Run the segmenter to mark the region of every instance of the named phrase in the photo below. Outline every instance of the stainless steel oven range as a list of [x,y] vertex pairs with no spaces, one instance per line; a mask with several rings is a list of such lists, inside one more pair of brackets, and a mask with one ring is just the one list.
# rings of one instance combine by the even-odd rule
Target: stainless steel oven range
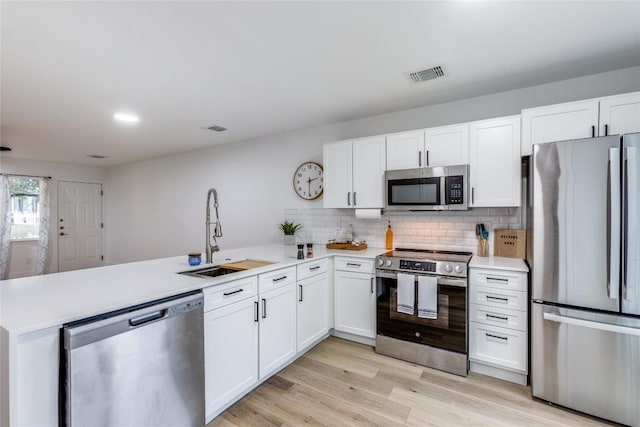
[[376,352],[466,377],[468,371],[467,282],[468,264],[471,258],[471,253],[396,248],[376,258],[377,302],[377,323]]

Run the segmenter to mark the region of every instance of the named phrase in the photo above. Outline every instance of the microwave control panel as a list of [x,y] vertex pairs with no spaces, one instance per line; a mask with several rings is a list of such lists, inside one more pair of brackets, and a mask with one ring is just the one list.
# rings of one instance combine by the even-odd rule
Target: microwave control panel
[[463,175],[459,175],[457,176],[449,176],[445,177],[445,203],[448,205],[463,204],[464,202]]

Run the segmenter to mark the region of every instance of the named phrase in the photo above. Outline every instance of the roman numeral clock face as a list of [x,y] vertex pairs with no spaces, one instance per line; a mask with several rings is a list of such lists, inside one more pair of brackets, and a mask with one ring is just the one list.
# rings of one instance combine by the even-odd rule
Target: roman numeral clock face
[[323,191],[323,169],[320,164],[313,162],[306,162],[298,167],[294,174],[293,181],[294,190],[298,196],[306,200],[312,200],[321,196]]

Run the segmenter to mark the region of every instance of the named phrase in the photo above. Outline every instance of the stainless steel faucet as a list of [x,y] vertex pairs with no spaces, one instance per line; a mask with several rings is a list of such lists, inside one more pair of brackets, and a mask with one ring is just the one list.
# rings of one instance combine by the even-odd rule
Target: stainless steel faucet
[[[213,253],[220,250],[220,249],[217,243],[217,238],[222,237],[222,233],[218,210],[218,197],[216,189],[212,188],[208,190],[206,206],[206,263],[211,263],[212,259]],[[214,225],[214,232],[212,236],[210,227],[211,226],[210,207],[211,203],[210,203],[212,194],[213,194],[216,219]],[[213,246],[211,241],[213,237]]]

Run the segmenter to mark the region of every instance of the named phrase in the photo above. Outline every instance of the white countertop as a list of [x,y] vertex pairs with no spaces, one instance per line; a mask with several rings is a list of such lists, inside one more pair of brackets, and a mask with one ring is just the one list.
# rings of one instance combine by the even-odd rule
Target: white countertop
[[469,264],[469,268],[490,268],[494,269],[524,272],[528,272],[529,270],[526,263],[522,259],[493,256],[485,257],[474,255]]
[[339,250],[327,250],[321,245],[314,245],[314,258],[299,260],[285,256],[285,248],[281,243],[215,252],[212,264],[220,264],[247,259],[253,259],[273,262],[274,264],[215,278],[200,278],[177,274],[177,272],[206,267],[205,263],[195,267],[188,266],[186,255],[175,257],[138,262],[0,281],[0,326],[10,333],[21,333],[53,327],[103,313],[227,282],[236,279],[333,255],[372,258],[387,251],[381,248],[368,248],[361,251]]

